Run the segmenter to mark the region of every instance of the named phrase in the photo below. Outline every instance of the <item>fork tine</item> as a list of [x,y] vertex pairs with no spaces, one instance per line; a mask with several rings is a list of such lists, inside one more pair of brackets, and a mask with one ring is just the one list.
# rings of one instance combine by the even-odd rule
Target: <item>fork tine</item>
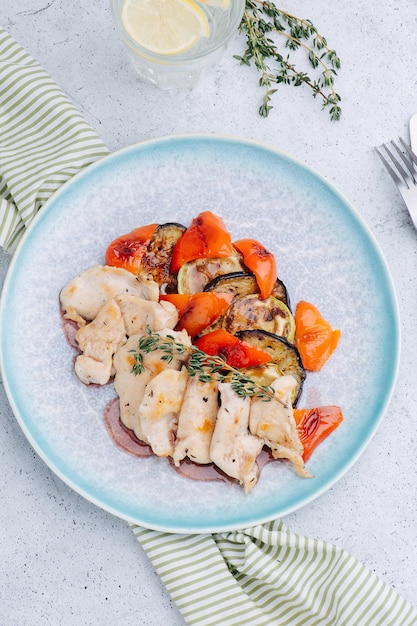
[[[399,147],[394,141],[391,141],[391,143],[394,148],[398,154],[404,164],[407,168],[409,172],[413,179],[413,182],[416,183],[415,176],[415,171],[413,167],[413,162],[408,159]],[[402,141],[400,137],[399,140],[404,145],[407,145]]]
[[[380,148],[375,148],[375,149],[377,153],[384,165],[386,169],[394,181],[395,185],[402,185],[403,181],[388,162],[382,153]],[[386,150],[386,146],[384,143],[383,146]]]
[[[393,140],[391,143],[392,149],[390,150],[387,144],[383,144],[375,149],[383,164],[393,180],[407,207],[411,220],[417,230],[417,157],[413,152],[401,138],[398,138],[410,159],[410,162]],[[408,171],[405,170],[396,156],[391,152],[394,148],[398,156],[404,164]],[[412,168],[414,163],[416,165],[416,169]],[[411,177],[408,172],[413,172]]]
[[[393,177],[397,185],[400,184],[405,185],[409,188],[408,182],[407,182],[410,178],[409,174],[405,170],[397,158],[390,149],[387,144],[383,144],[382,148],[383,147],[389,156],[392,163],[396,167],[397,172],[396,173],[391,164],[390,166],[396,175],[396,178]],[[401,177],[397,175],[400,173]]]
[[417,156],[412,150],[408,144],[400,137],[399,136],[399,140],[403,146],[412,162],[417,166]]

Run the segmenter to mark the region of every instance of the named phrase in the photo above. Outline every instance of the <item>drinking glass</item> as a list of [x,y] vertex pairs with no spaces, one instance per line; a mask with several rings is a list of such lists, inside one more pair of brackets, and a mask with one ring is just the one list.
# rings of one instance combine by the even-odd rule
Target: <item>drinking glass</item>
[[110,0],[110,6],[113,18],[119,34],[126,48],[134,69],[141,77],[153,83],[163,89],[174,89],[191,88],[196,85],[204,72],[211,66],[218,61],[226,48],[229,41],[236,35],[242,18],[246,0],[230,0],[228,8],[215,7],[195,1],[207,15],[210,29],[210,37],[201,37],[195,45],[185,52],[171,55],[157,54],[139,45],[127,32],[121,18],[122,8],[125,0]]

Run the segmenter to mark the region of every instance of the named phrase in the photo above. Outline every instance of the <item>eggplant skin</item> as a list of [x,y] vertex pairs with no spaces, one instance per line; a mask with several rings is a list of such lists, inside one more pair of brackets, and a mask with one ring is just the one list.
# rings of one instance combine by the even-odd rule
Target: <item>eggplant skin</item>
[[[233,294],[240,297],[253,294],[258,294],[260,291],[255,276],[244,271],[238,271],[217,276],[205,286],[204,291],[213,291]],[[271,295],[285,304],[289,309],[289,299],[287,289],[284,283],[279,279],[277,279],[274,289]]]
[[170,269],[172,254],[175,245],[186,229],[184,225],[177,223],[165,223],[157,227],[149,243],[141,264],[141,271],[150,273],[155,281],[159,284],[162,290],[167,293],[175,293],[177,290],[177,280],[175,275],[171,274]]
[[[245,330],[237,332],[236,336],[240,339],[269,353],[272,358],[272,363],[274,367],[280,375],[292,375],[298,383],[292,403],[295,407],[300,397],[304,381],[306,377],[306,372],[303,366],[300,355],[296,347],[284,338],[263,330],[256,329],[254,330]],[[262,371],[272,366],[270,362],[261,368],[256,368],[258,373],[258,377],[262,378]],[[247,373],[253,376],[257,373],[252,371]],[[265,384],[270,384],[267,380]]]

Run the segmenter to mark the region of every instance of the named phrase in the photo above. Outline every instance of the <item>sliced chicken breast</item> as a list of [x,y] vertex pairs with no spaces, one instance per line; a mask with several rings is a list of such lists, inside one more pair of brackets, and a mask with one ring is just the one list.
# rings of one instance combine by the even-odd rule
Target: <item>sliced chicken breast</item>
[[174,445],[178,422],[178,418],[187,382],[188,375],[185,369],[180,370],[166,369],[158,374],[148,383],[143,400],[139,408],[139,417],[140,429],[155,454],[162,457],[172,456],[174,452]]
[[173,329],[176,325],[178,321],[178,313],[176,308],[172,303],[163,301],[161,302],[149,301],[135,295],[130,294],[116,295],[116,301],[120,307],[128,336],[143,333],[148,326],[153,332],[168,328]]
[[211,462],[210,447],[218,409],[218,386],[216,381],[206,382],[200,382],[197,376],[189,377],[179,417],[177,436],[173,457],[176,465],[179,466],[181,460],[187,457],[194,462],[200,464],[207,464]]
[[276,459],[288,459],[293,463],[295,471],[302,477],[310,477],[311,475],[305,468],[302,457],[303,451],[303,446],[300,440],[293,415],[291,396],[297,381],[291,376],[283,376],[276,379],[271,385],[275,392],[277,399],[266,402],[254,397],[251,404],[249,425],[251,433],[262,439],[272,452],[272,456]]
[[[113,362],[115,371],[114,386],[120,400],[120,419],[126,427],[134,431],[137,437],[144,442],[149,443],[141,428],[140,422],[139,409],[143,399],[147,385],[153,377],[167,368],[180,370],[188,354],[174,356],[173,360],[169,363],[162,359],[163,352],[159,349],[149,353],[142,353],[143,373],[135,375],[132,371],[135,361],[134,354],[138,348],[138,343],[144,333],[131,336],[127,341],[114,355]],[[191,344],[190,336],[184,331],[179,332],[169,329],[163,329],[158,333],[161,337],[172,336],[179,343],[189,348]]]
[[256,484],[259,472],[256,460],[264,445],[263,440],[256,436],[249,433],[248,429],[249,423],[250,399],[238,396],[229,383],[219,383],[221,405],[218,412],[210,448],[210,455],[213,462],[228,475],[238,480],[244,488],[245,493],[250,492]]
[[111,299],[106,302],[98,312],[94,320],[88,324],[79,328],[75,335],[76,340],[82,353],[75,361],[75,371],[78,377],[86,384],[95,383],[103,385],[109,381],[112,371],[112,357],[116,351],[126,340],[125,326],[120,309],[115,300]]
[[136,276],[125,269],[107,266],[96,265],[78,275],[63,288],[60,294],[60,302],[66,318],[74,320],[80,325],[84,325],[86,321],[92,320],[106,301],[118,295],[125,294],[133,294],[147,300],[157,301],[159,297],[159,286],[148,274]]

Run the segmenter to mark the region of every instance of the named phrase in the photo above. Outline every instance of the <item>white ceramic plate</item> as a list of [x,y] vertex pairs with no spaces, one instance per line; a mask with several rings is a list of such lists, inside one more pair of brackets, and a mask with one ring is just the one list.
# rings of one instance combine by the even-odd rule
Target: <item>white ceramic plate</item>
[[[376,243],[363,221],[338,191],[315,172],[288,156],[252,141],[204,135],[163,138],[136,145],[109,156],[83,171],[58,191],[39,214],[13,258],[4,287],[1,306],[1,364],[4,383],[13,411],[30,443],[51,469],[76,491],[105,510],[143,526],[175,532],[214,532],[252,525],[287,514],[311,502],[338,480],[359,457],[382,419],[393,390],[399,359],[399,327],[396,301],[387,268]],[[81,384],[73,373],[73,353],[62,332],[58,301],[59,290],[80,271],[103,261],[105,248],[114,237],[145,223],[175,221],[188,224],[195,215],[208,209],[222,216],[234,238],[255,237],[275,253],[280,277],[286,283],[293,307],[300,298],[314,302],[334,327],[343,330],[339,348],[320,373],[308,375],[299,407],[333,403],[341,406],[346,420],[316,451],[307,465],[315,478],[301,480],[285,462],[271,463],[264,469],[255,490],[246,497],[238,486],[190,481],[177,475],[163,458],[137,459],[118,449],[108,435],[103,422],[103,407],[115,395],[112,386],[90,389]]]

